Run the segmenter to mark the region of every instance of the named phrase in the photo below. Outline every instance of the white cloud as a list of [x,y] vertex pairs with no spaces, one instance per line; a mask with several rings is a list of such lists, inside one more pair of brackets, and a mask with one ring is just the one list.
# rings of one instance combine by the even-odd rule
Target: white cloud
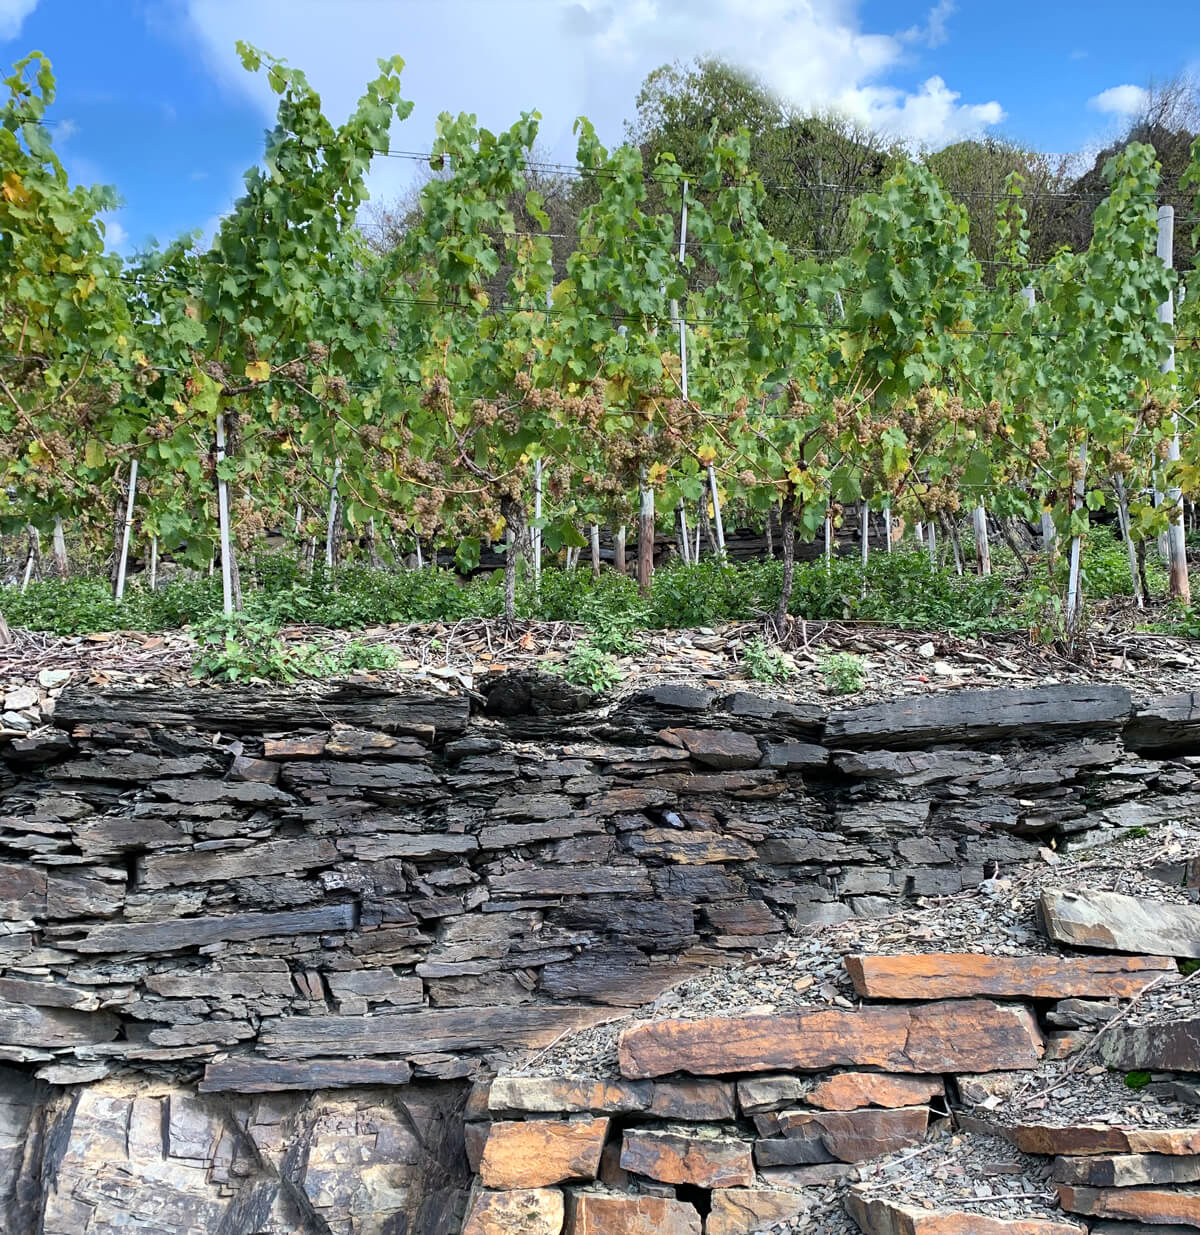
[[[328,0],[182,0],[187,20],[176,27],[176,36],[201,53],[220,82],[272,117],[276,102],[262,74],[245,74],[233,48],[239,37],[303,69],[323,97],[324,110],[336,121],[347,115],[365,82],[376,73],[376,56],[399,52],[406,60],[401,93],[417,102],[410,120],[392,130],[394,150],[428,150],[439,111],[471,111],[489,128],[508,127],[524,109],[542,112],[541,142],[559,160],[574,161],[573,121],[588,114],[604,141],[619,142],[643,77],[661,63],[714,53],[754,70],[765,82],[799,107],[844,108],[861,121],[907,141],[936,147],[982,131],[1004,119],[997,101],[967,102],[938,75],[915,89],[900,89],[887,79],[911,54],[915,42],[933,48],[943,43],[954,0],[936,0],[916,31],[866,30],[859,18],[860,0],[503,0],[443,0],[438,5],[379,0],[355,0],[331,19]],[[375,197],[393,197],[412,182],[416,165],[403,159],[379,158],[368,181]]]
[[956,0],[939,0],[929,12],[924,26],[915,26],[902,33],[899,37],[906,42],[922,43],[931,48],[942,46],[949,40],[948,21],[957,9]]
[[1108,89],[1089,99],[1088,105],[1095,110],[1108,114],[1124,117],[1137,115],[1144,107],[1148,100],[1147,91],[1141,87],[1128,84],[1123,84]]
[[839,107],[865,124],[918,146],[938,146],[978,136],[1005,119],[1005,112],[999,103],[963,104],[959,102],[960,94],[949,89],[941,77],[933,76],[926,80],[917,91],[908,93],[886,87],[869,87],[844,92],[837,100]]
[[128,239],[128,232],[118,220],[110,218],[103,220],[105,231],[105,241],[107,249],[119,249]]
[[70,117],[57,122],[54,128],[53,137],[56,144],[61,146],[78,133],[78,124]]
[[0,0],[0,41],[12,40],[18,36],[25,18],[31,14],[37,6],[38,0]]

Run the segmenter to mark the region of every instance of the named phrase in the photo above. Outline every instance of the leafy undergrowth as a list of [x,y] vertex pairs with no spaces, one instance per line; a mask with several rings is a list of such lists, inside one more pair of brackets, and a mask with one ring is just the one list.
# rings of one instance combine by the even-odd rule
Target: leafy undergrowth
[[[349,631],[392,623],[449,623],[472,618],[499,618],[503,611],[502,579],[497,573],[464,580],[450,570],[384,571],[348,564],[332,574],[319,567],[313,572],[280,555],[263,555],[243,572],[244,612],[230,621],[221,616],[220,580],[204,577],[179,578],[153,591],[134,581],[121,604],[113,600],[106,582],[97,578],[41,582],[0,592],[0,609],[11,626],[72,636],[114,630],[155,632],[189,627],[197,638],[196,668],[211,677],[283,680],[361,669],[385,669],[384,653],[355,641],[336,651],[321,643],[281,639],[280,628],[298,625]],[[894,627],[968,635],[1019,630],[1053,638],[1061,580],[1049,576],[1042,561],[1024,578],[1010,552],[996,551],[993,576],[983,578],[934,565],[923,551],[909,550],[875,554],[865,567],[853,556],[798,565],[790,612],[811,621],[869,620]],[[695,566],[671,565],[657,571],[651,596],[641,596],[633,578],[607,569],[596,580],[588,569],[544,571],[539,589],[523,578],[517,587],[520,618],[582,623],[588,630],[566,672],[581,683],[601,690],[615,679],[612,658],[640,651],[639,631],[701,627],[756,620],[775,611],[783,570],[778,560],[723,564],[709,559]],[[1085,552],[1085,590],[1091,602],[1127,597],[1132,589],[1125,547],[1107,534],[1095,536]],[[765,643],[752,645],[747,662],[753,676],[776,681],[783,673]],[[1167,609],[1167,632],[1200,636],[1200,615]],[[1147,563],[1152,589],[1161,596],[1165,578],[1157,558]]]
[[[597,632],[597,643],[609,651],[623,652],[633,630],[683,628],[754,619],[775,609],[783,572],[779,561],[722,564],[710,560],[694,566],[671,565],[657,571],[651,597],[641,597],[632,578],[606,569],[596,581],[589,570],[545,570],[538,591],[525,579],[518,587],[518,615],[525,619],[581,621]],[[392,572],[345,565],[332,575],[319,568],[312,576],[285,559],[267,557],[243,574],[245,619],[277,626],[300,624],[345,629],[399,622],[428,622],[499,617],[504,609],[500,577],[494,574],[465,581],[445,569]],[[920,552],[904,552],[874,557],[865,570],[857,560],[837,559],[828,570],[822,562],[798,566],[791,612],[812,620],[870,619],[911,628],[941,629],[963,634],[1022,626],[1006,580],[1000,573],[986,580],[934,568]],[[10,625],[62,634],[84,634],[104,630],[160,631],[204,623],[221,615],[220,581],[209,578],[180,579],[152,591],[134,581],[120,604],[113,600],[106,582],[95,578],[32,583],[23,595],[17,587],[0,590],[0,608]]]

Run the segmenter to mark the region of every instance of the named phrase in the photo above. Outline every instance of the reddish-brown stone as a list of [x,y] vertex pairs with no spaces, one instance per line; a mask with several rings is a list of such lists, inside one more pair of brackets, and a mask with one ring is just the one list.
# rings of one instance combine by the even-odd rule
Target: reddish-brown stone
[[558,1188],[524,1189],[506,1191],[480,1191],[476,1194],[461,1235],[561,1235],[564,1219],[564,1196]]
[[929,1112],[926,1106],[892,1109],[866,1109],[846,1111],[785,1111],[779,1117],[780,1129],[788,1140],[798,1138],[818,1142],[832,1158],[845,1162],[859,1162],[868,1160],[920,1142],[925,1136]]
[[1183,1155],[1200,1154],[1200,1127],[1156,1128],[1133,1128],[1096,1123],[1059,1126],[1029,1123],[1016,1126],[1007,1126],[974,1116],[963,1115],[960,1120],[964,1129],[1002,1136],[1023,1152],[1043,1155],[1126,1154],[1134,1153]]
[[1063,1060],[1093,1041],[1095,1034],[1091,1030],[1075,1030],[1065,1030],[1047,1034],[1045,1046],[1045,1060]]
[[647,1108],[655,1089],[648,1083],[626,1082],[609,1082],[577,1077],[543,1077],[503,1076],[492,1081],[488,1096],[488,1109],[492,1112],[533,1112],[614,1114],[640,1111]]
[[755,1187],[716,1190],[713,1194],[711,1209],[705,1225],[705,1235],[751,1235],[778,1222],[799,1216],[807,1207],[806,1199],[796,1193],[777,1189]]
[[312,758],[317,758],[323,755],[328,738],[324,735],[313,735],[301,737],[280,739],[265,739],[264,744],[264,757],[269,760],[278,760]]
[[1066,1211],[1088,1216],[1148,1223],[1154,1225],[1177,1223],[1200,1228],[1200,1191],[1193,1189],[1172,1189],[1152,1187],[1128,1188],[1090,1188],[1059,1184],[1058,1189],[1060,1203]]
[[688,1184],[706,1188],[748,1187],[755,1182],[751,1148],[748,1143],[737,1139],[704,1137],[665,1132],[632,1131],[625,1132],[620,1165],[625,1170],[670,1184]]
[[590,1180],[595,1178],[609,1122],[607,1117],[587,1120],[531,1120],[493,1123],[480,1160],[479,1175],[485,1187],[500,1190],[542,1188],[568,1180]]
[[695,1208],[686,1202],[664,1198],[605,1195],[589,1193],[576,1193],[568,1196],[565,1235],[701,1235],[701,1218]]
[[909,1076],[868,1072],[847,1072],[837,1074],[819,1083],[804,1098],[810,1105],[829,1111],[848,1111],[867,1106],[894,1108],[919,1105],[944,1095],[944,1084],[940,1076]]
[[653,1021],[629,1026],[619,1037],[620,1070],[626,1078],[643,1079],[680,1071],[701,1075],[786,1070],[822,1070],[833,1067],[862,1066],[904,1073],[1016,1070],[1035,1066],[1041,1056],[1042,1040],[1032,1013],[1027,1008],[978,1000],[960,1000],[940,1003],[794,1012],[789,1014],[751,1014],[733,1017]]
[[934,953],[884,956],[848,955],[843,960],[860,996],[883,999],[948,999],[981,996],[1040,998],[1093,997],[1131,998],[1163,975],[1176,970],[1171,958],[1152,956],[1069,957],[1042,955],[1007,957],[970,953]]
[[999,1219],[961,1210],[930,1210],[878,1198],[867,1199],[852,1191],[846,1198],[846,1209],[866,1235],[1086,1235],[1087,1228],[1072,1221],[1045,1218]]

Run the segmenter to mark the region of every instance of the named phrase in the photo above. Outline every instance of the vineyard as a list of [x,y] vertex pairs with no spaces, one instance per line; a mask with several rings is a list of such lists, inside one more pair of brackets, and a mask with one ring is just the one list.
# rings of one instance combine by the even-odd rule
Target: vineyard
[[[577,232],[555,232],[530,179],[538,114],[492,134],[467,115],[441,117],[418,210],[388,253],[369,247],[357,225],[372,159],[394,155],[388,133],[408,115],[398,57],[384,62],[345,124],[332,125],[302,73],[243,45],[245,69],[265,73],[280,102],[262,160],[206,250],[189,238],[129,260],[105,249],[103,217],[113,192],[71,184],[53,148],[51,65],[36,52],[13,67],[0,128],[0,530],[25,545],[12,604],[38,575],[66,574],[68,559],[111,557],[115,601],[142,604],[167,570],[219,574],[224,614],[243,609],[238,567],[270,542],[307,571],[427,572],[426,593],[452,615],[459,584],[437,582],[440,562],[467,576],[498,551],[505,566],[496,608],[511,620],[527,590],[554,589],[542,565],[587,563],[634,571],[644,606],[655,604],[655,561],[716,564],[696,585],[719,588],[728,528],[752,528],[780,560],[742,602],[782,631],[814,601],[812,580],[797,589],[797,541],[832,579],[838,542],[852,541],[866,589],[870,556],[920,552],[987,581],[995,550],[1039,571],[1040,627],[1071,646],[1086,612],[1089,543],[1122,544],[1121,569],[1138,606],[1161,553],[1172,599],[1189,606],[1184,517],[1200,485],[1200,286],[1185,289],[1171,267],[1172,210],[1161,209],[1154,149],[1133,142],[1109,162],[1089,246],[1033,264],[1020,176],[997,199],[959,204],[924,165],[911,161],[854,203],[852,248],[836,255],[790,250],[763,223],[768,188],[750,169],[748,135],[713,128],[697,166],[661,156],[649,167],[635,145],[607,149],[581,118],[574,175],[589,186]],[[981,264],[970,251],[971,212],[993,210],[998,257]],[[1200,191],[1200,142],[1191,175]]]

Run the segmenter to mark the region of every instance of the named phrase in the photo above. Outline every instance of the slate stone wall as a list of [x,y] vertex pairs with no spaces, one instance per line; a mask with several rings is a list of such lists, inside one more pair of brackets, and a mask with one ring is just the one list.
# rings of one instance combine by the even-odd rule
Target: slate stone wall
[[[905,897],[959,892],[1049,842],[1080,844],[1197,809],[1200,793],[1186,752],[1200,748],[1200,720],[1190,696],[1134,708],[1126,690],[1106,685],[936,694],[833,713],[744,692],[720,699],[695,687],[662,687],[602,710],[553,680],[503,678],[487,696],[396,693],[352,683],[316,693],[233,689],[66,691],[57,702],[56,731],[7,743],[0,809],[0,1062],[0,1197],[12,1230],[110,1232],[157,1190],[161,1206],[196,1207],[184,1230],[444,1231],[467,1176],[460,1140],[466,1081],[578,1027],[647,1001],[691,971],[735,960],[805,925],[895,911]],[[343,1162],[333,1147],[341,1137],[360,1146]]]

